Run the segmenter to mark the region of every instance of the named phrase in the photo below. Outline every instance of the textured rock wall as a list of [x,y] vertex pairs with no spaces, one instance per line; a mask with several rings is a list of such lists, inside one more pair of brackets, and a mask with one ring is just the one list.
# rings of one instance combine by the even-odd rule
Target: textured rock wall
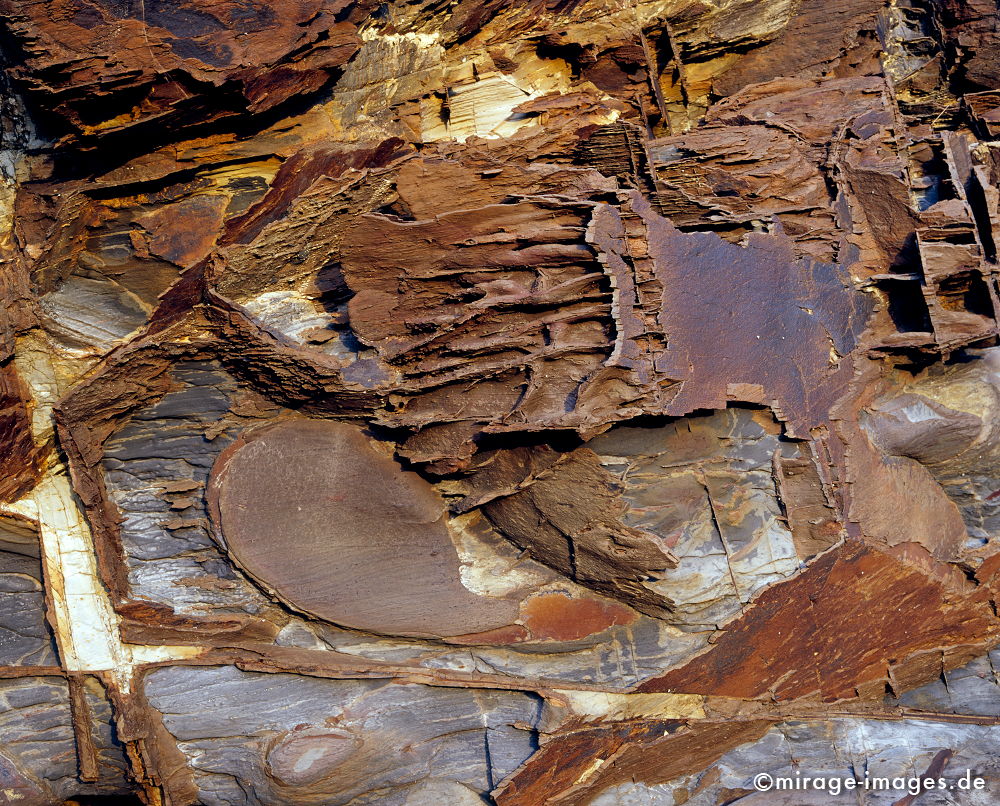
[[[884,806],[996,803],[1000,568],[1000,14],[985,0],[519,0],[279,0],[0,0],[0,803],[178,806],[576,806],[797,806],[833,802],[830,791],[756,791],[755,775],[931,777],[951,788],[854,792],[852,802]],[[986,788],[955,788],[969,770]]]

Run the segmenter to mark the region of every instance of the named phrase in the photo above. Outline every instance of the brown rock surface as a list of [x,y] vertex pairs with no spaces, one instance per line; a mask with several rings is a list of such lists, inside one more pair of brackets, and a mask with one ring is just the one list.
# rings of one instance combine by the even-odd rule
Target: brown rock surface
[[860,804],[994,804],[1000,785],[997,736],[1000,569],[1000,149],[1000,15],[983,0],[674,1],[221,0],[0,1],[0,801],[35,806],[139,802],[152,806],[543,806],[702,806],[823,803],[833,791],[759,791],[754,776],[930,776],[955,784],[966,769],[986,782],[981,789],[863,791]]

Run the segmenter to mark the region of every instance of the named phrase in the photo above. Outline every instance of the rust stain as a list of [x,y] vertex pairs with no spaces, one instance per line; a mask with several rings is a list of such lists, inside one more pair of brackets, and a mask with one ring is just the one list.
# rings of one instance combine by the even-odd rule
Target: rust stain
[[925,649],[964,643],[986,647],[1000,635],[1000,629],[989,607],[969,592],[963,596],[884,553],[853,539],[821,556],[797,578],[764,591],[745,614],[729,624],[709,650],[683,666],[639,685],[637,691],[697,693],[753,699],[764,697],[785,700],[816,694],[830,701],[854,696],[858,686],[886,677],[888,659],[902,660]]
[[587,598],[577,599],[565,594],[555,592],[538,594],[524,602],[521,609],[521,620],[533,638],[565,641],[578,639],[599,633],[615,625],[628,625],[638,617],[634,610],[612,601]]

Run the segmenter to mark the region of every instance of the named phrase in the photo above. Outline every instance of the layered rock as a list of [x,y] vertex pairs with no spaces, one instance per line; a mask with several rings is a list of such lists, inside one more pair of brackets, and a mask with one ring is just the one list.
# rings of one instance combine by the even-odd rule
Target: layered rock
[[[0,798],[31,806],[129,801],[163,806],[438,805],[821,803],[831,792],[758,792],[754,775],[931,777],[954,783],[967,768],[996,789],[996,672],[1000,458],[997,409],[1000,84],[996,76],[997,8],[981,2],[725,0],[711,4],[562,0],[434,2],[0,1]],[[943,793],[866,791],[861,803],[990,803],[982,790]]]

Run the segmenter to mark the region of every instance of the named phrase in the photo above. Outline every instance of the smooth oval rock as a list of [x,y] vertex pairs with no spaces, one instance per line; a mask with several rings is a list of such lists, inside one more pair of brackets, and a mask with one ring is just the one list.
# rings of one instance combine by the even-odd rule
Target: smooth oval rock
[[209,484],[210,510],[232,559],[256,581],[294,609],[344,626],[386,634],[443,637],[479,632],[507,625],[517,619],[517,602],[475,595],[461,585],[458,555],[449,535],[445,503],[427,481],[378,451],[360,428],[338,421],[302,419],[273,424],[243,434],[217,459]]
[[310,785],[327,778],[361,746],[361,739],[345,731],[311,728],[292,730],[274,744],[266,755],[266,761],[269,773],[281,783],[291,786]]

